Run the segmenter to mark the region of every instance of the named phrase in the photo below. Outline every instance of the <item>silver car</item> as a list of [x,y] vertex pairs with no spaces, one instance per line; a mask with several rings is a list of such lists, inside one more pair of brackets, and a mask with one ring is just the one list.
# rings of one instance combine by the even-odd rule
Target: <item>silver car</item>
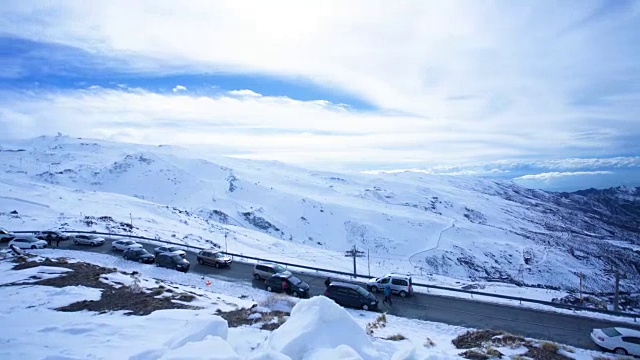
[[105,243],[105,239],[101,237],[94,235],[88,235],[80,234],[82,235],[77,235],[73,236],[73,240],[74,244],[78,245],[82,245],[99,246],[104,244]]
[[380,277],[368,280],[367,285],[368,290],[374,293],[378,291],[383,291],[385,286],[389,285],[393,294],[397,294],[402,297],[410,296],[413,292],[412,279],[410,275],[390,273]]
[[293,274],[281,265],[273,263],[257,263],[254,267],[253,271],[253,275],[255,279],[259,280],[260,279],[268,279],[273,275],[277,273],[285,275],[291,275]]

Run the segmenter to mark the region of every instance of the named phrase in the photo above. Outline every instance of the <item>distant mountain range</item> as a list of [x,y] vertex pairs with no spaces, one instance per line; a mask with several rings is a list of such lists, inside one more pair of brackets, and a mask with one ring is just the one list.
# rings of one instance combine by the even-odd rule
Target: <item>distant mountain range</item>
[[283,259],[292,254],[291,249],[303,249],[308,256],[289,260],[293,262],[323,263],[349,271],[351,265],[343,253],[354,245],[370,254],[370,272],[403,271],[431,280],[444,276],[471,281],[498,281],[515,284],[576,290],[582,272],[586,291],[609,292],[613,289],[612,275],[606,270],[615,270],[624,274],[623,288],[630,291],[640,291],[640,188],[621,187],[601,190],[591,189],[567,193],[556,193],[524,188],[513,183],[468,177],[426,175],[413,172],[388,174],[336,173],[312,171],[275,162],[262,162],[196,153],[180,147],[136,145],[57,136],[3,143],[0,152],[0,225],[14,230],[39,228],[128,230],[132,225],[134,233],[199,245],[232,239],[233,251]]

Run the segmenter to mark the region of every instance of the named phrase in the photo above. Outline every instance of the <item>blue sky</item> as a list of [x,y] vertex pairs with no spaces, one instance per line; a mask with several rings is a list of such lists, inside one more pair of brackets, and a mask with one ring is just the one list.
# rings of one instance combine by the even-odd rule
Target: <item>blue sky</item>
[[220,154],[281,161],[329,170],[387,170],[410,169],[442,174],[485,176],[513,180],[527,186],[558,190],[640,184],[640,1],[541,1],[525,3],[507,1],[479,2],[469,0],[443,2],[324,1],[319,3],[235,1],[193,1],[185,3],[167,1],[30,3],[18,2],[0,3],[0,132],[11,138],[25,138],[61,132],[68,135],[141,143],[204,146]]

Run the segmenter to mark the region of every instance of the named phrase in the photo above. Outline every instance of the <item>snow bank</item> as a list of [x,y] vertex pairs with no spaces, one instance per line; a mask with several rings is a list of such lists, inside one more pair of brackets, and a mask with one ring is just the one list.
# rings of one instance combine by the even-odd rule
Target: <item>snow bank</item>
[[161,360],[165,360],[176,359],[185,360],[189,359],[198,360],[202,359],[237,360],[241,359],[238,355],[227,342],[218,336],[207,335],[205,338],[200,341],[187,343],[180,347],[169,351],[159,358]]
[[289,356],[292,360],[303,359],[355,359],[374,360],[383,359],[382,355],[376,351],[369,337],[362,328],[355,321],[347,311],[326,297],[318,296],[307,300],[302,300],[293,308],[289,319],[279,328],[273,331],[266,343],[266,347]]

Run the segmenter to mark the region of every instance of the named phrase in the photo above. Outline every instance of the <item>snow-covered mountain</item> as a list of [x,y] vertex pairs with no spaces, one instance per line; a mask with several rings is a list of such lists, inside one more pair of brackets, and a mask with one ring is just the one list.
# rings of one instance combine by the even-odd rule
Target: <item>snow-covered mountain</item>
[[2,144],[0,155],[0,226],[16,230],[30,230],[43,228],[108,230],[138,234],[198,245],[214,242],[232,252],[332,267],[347,271],[352,269],[351,260],[344,257],[344,251],[356,246],[370,256],[358,262],[359,273],[409,272],[423,281],[441,279],[438,275],[467,280],[485,280],[568,289],[577,289],[582,271],[585,290],[612,292],[613,282],[609,269],[620,271],[628,277],[621,284],[624,289],[637,291],[640,287],[640,190],[636,188],[589,190],[572,193],[553,193],[523,188],[512,183],[465,177],[435,176],[412,172],[369,174],[353,173],[345,174],[311,171],[275,162],[262,162],[197,153],[185,148],[125,144],[57,136]]

